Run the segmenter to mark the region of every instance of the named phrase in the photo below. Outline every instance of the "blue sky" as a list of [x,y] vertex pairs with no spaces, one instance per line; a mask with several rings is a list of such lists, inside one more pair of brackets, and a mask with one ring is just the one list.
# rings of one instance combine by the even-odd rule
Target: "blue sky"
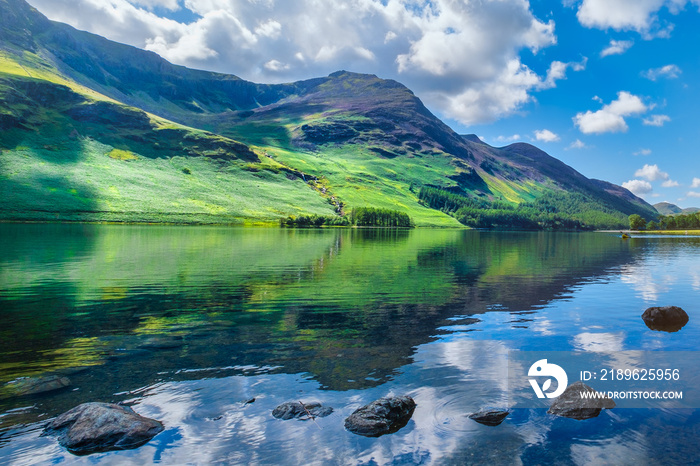
[[156,52],[172,62],[195,68],[231,73],[256,82],[285,82],[326,75],[340,69],[370,73],[405,83],[440,117],[460,133],[476,133],[491,145],[502,146],[519,140],[533,143],[586,175],[624,185],[651,203],[667,201],[683,207],[700,206],[700,161],[698,147],[700,96],[700,0],[345,0],[28,0],[50,18],[119,41]]

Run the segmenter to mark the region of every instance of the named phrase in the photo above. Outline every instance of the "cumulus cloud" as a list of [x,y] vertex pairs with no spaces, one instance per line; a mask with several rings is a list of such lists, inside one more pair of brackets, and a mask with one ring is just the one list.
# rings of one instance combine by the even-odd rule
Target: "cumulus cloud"
[[652,115],[648,118],[643,119],[643,124],[649,126],[654,126],[659,127],[663,126],[665,122],[671,121],[670,116],[657,114],[658,115]]
[[584,57],[580,62],[572,62],[566,63],[559,61],[553,61],[550,65],[545,80],[540,83],[539,87],[543,89],[552,88],[556,86],[556,81],[566,78],[566,72],[568,68],[570,68],[575,71],[580,71],[585,70],[588,59]]
[[614,55],[624,54],[634,43],[633,41],[625,41],[623,40],[619,41],[615,40],[611,40],[609,45],[601,51],[600,56],[603,57]]
[[[673,29],[673,24],[661,24],[657,14],[664,7],[675,14],[687,4],[689,0],[583,0],[578,8],[577,17],[581,24],[590,28],[624,30],[637,31],[646,38],[661,37],[668,37]],[[692,0],[692,3],[699,3],[695,0]]]
[[651,184],[647,181],[643,180],[630,180],[621,184],[622,186],[627,189],[635,195],[640,196],[650,193],[653,189]]
[[692,182],[691,187],[692,188],[700,188],[700,178],[695,177]]
[[570,144],[567,148],[567,150],[574,149],[582,149],[587,148],[586,144],[581,141],[582,140],[576,139],[575,141]]
[[659,68],[650,69],[642,73],[642,77],[643,76],[650,80],[655,81],[660,78],[664,78],[673,79],[678,78],[682,71],[677,65],[673,64],[669,64]]
[[700,192],[695,192],[691,191],[686,194],[688,197],[699,198],[700,198]]
[[669,179],[662,183],[662,187],[669,188],[676,187],[681,186],[679,185],[681,184],[676,181]]
[[[555,22],[537,19],[525,0],[505,0],[482,2],[443,0],[420,2],[401,0],[349,0],[342,2],[327,0],[156,0],[29,0],[34,6],[51,18],[114,40],[150,50],[177,64],[233,74],[258,82],[281,82],[326,75],[340,69],[371,73],[401,81],[412,89],[431,107],[465,124],[485,123],[515,112],[532,98],[533,93],[551,88],[570,71],[585,69],[585,60],[574,62],[552,61],[543,77],[521,62],[520,53],[525,50],[535,53],[556,43]],[[156,16],[152,7],[186,8],[194,20],[186,24]]]
[[513,142],[517,141],[521,139],[521,137],[519,134],[515,134],[510,136],[506,136],[500,135],[494,139],[497,142]]
[[651,154],[652,153],[651,149],[643,148],[633,153],[633,155],[638,156],[647,156]]
[[276,72],[283,71],[289,69],[290,65],[281,62],[273,59],[264,64],[264,68],[268,70]]
[[642,102],[641,98],[625,91],[618,92],[618,99],[605,106],[596,112],[588,111],[584,113],[578,113],[573,119],[576,126],[585,134],[597,134],[609,132],[626,132],[628,127],[624,117],[636,115],[646,112],[649,108]]
[[[119,42],[145,48],[149,41],[160,42],[167,44],[176,44],[187,32],[187,26],[165,18],[160,17],[148,10],[148,7],[173,5],[173,2],[155,0],[139,2],[144,8],[132,4],[125,0],[111,0],[107,2],[96,0],[30,0],[29,3],[51,19],[69,24],[81,30],[89,31]],[[212,51],[206,48],[201,42],[193,41],[189,44],[183,42],[180,46],[196,49],[204,56],[212,55]]]
[[537,141],[552,142],[559,141],[559,136],[551,131],[547,129],[539,130],[534,131],[535,137]]
[[662,172],[656,164],[652,165],[646,164],[643,167],[635,172],[635,177],[639,177],[644,178],[650,181],[665,180],[669,180],[669,174],[665,172]]

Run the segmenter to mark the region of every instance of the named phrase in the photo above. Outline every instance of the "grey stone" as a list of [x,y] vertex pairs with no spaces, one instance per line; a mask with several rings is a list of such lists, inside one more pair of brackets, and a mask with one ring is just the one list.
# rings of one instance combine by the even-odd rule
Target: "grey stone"
[[416,404],[413,399],[407,396],[399,396],[397,397],[387,397],[376,400],[369,404],[357,409],[345,421],[345,428],[351,432],[360,435],[368,437],[377,437],[382,435],[396,432],[405,426],[411,418],[416,406]]
[[295,419],[299,419],[306,420],[311,418],[327,416],[333,412],[333,407],[323,407],[320,403],[316,402],[303,403],[299,401],[289,401],[278,406],[273,410],[272,415],[276,418],[284,420]]
[[505,418],[509,415],[509,411],[505,410],[489,409],[484,409],[471,414],[467,417],[481,424],[488,426],[497,426],[501,424]]
[[47,425],[43,434],[57,436],[59,443],[73,454],[80,455],[116,450],[123,450],[136,448],[146,443],[164,429],[161,422],[138,415],[129,407],[113,404],[92,402],[82,404],[59,416]]
[[602,409],[613,409],[616,405],[612,399],[606,398],[583,398],[580,393],[587,392],[592,394],[599,392],[579,380],[566,388],[562,395],[555,399],[547,412],[555,415],[574,419],[581,420],[597,417],[600,413]]

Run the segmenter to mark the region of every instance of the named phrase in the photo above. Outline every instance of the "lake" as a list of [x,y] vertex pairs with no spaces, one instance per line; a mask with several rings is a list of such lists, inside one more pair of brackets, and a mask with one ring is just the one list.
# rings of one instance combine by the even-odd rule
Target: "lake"
[[[0,464],[479,464],[700,464],[700,406],[680,407],[669,402],[650,407],[605,409],[598,417],[582,421],[552,416],[543,408],[514,408],[501,426],[487,427],[466,416],[487,406],[513,407],[514,394],[508,384],[509,358],[531,352],[558,354],[623,354],[634,351],[684,355],[678,359],[691,365],[700,343],[700,237],[650,237],[625,240],[608,233],[491,232],[452,230],[289,230],[265,228],[31,224],[0,224],[0,386],[19,378],[56,374],[68,377],[72,386],[38,395],[12,396],[0,391]],[[77,457],[65,451],[54,438],[40,435],[46,420],[87,401],[124,402],[140,414],[163,421],[166,429],[139,449]],[[394,434],[369,439],[345,431],[343,421],[355,408],[390,394],[412,396],[418,405],[409,424]],[[690,322],[676,333],[649,330],[640,317],[646,307],[678,305],[690,314]],[[282,402],[316,400],[335,409],[330,416],[307,421],[274,419],[270,412]]]

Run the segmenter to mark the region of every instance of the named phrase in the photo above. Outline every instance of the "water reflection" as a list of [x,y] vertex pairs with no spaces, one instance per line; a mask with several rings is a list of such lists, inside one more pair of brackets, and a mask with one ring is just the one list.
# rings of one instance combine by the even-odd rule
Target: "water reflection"
[[[0,384],[18,377],[57,373],[71,377],[72,388],[32,398],[0,397],[0,460],[29,461],[28,450],[47,460],[67,457],[51,439],[38,437],[37,422],[90,400],[135,402],[138,413],[164,421],[168,429],[138,451],[105,454],[78,460],[143,464],[155,461],[195,462],[390,463],[489,461],[540,462],[554,458],[544,450],[551,448],[572,464],[612,454],[621,422],[607,414],[578,430],[535,410],[516,411],[496,431],[465,417],[484,406],[509,406],[503,360],[511,349],[609,351],[634,348],[695,349],[689,337],[699,332],[693,321],[683,330],[683,342],[671,335],[649,335],[638,317],[651,296],[638,290],[662,276],[654,300],[675,293],[678,306],[691,301],[699,247],[693,240],[627,241],[600,234],[488,233],[470,231],[304,230],[109,226],[99,225],[0,225],[0,315]],[[379,439],[356,438],[343,430],[341,420],[359,406],[389,393],[414,395],[418,405],[412,422],[398,433]],[[269,413],[278,403],[301,399],[332,405],[337,412],[315,424],[273,420]],[[656,417],[626,413],[624,420],[638,430]],[[641,448],[644,443],[626,431],[624,447]],[[689,270],[683,278],[673,274],[680,268]]]
[[[439,325],[456,314],[472,315],[496,309],[519,311],[511,322],[514,327],[527,328],[534,320],[525,311],[538,308],[557,297],[574,284],[634,259],[625,242],[588,235],[496,234],[456,231],[337,230],[333,231],[101,226],[6,225],[9,248],[2,258],[2,329],[3,379],[109,364],[109,373],[151,373],[206,366],[280,365],[287,372],[311,372],[327,388],[343,390],[381,384],[409,361],[415,346],[430,340]],[[154,382],[152,375],[139,385]]]

